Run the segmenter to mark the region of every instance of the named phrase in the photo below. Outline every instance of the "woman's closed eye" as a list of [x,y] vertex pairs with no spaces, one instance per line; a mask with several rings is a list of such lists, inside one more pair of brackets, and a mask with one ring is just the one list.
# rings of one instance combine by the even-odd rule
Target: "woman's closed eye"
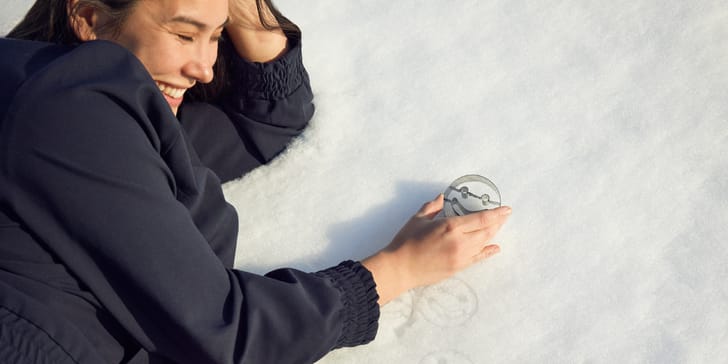
[[178,34],[175,34],[179,39],[185,42],[192,42],[196,39],[194,37],[187,35],[176,33]]
[[[190,43],[195,41],[195,37],[193,36],[182,34],[177,33],[174,35],[176,35],[178,39],[184,42],[190,42]],[[222,39],[222,35],[215,35],[210,38],[210,42],[213,43],[217,43]]]

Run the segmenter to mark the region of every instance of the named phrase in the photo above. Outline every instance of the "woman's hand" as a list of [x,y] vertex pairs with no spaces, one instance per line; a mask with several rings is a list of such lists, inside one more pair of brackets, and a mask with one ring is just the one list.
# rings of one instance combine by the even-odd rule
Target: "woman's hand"
[[[283,31],[279,28],[267,29],[261,21],[256,0],[229,0],[229,21],[225,28],[238,54],[242,57],[252,62],[268,62],[276,59],[287,50],[287,39]],[[266,4],[267,2],[260,0],[262,17],[266,24],[273,27],[277,27],[278,23],[275,17]]]
[[501,207],[467,215],[440,219],[433,218],[443,209],[443,195],[439,195],[436,199],[425,204],[403,227],[386,248],[363,261],[363,265],[372,272],[380,298],[378,302],[382,305],[409,289],[438,282],[475,263],[498,253],[500,249],[498,245],[488,243],[510,216],[511,211],[510,207]]

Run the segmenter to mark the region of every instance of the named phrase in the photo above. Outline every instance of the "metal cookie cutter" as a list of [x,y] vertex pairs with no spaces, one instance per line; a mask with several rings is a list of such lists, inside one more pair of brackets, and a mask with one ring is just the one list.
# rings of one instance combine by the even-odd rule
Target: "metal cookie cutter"
[[461,216],[488,209],[496,208],[501,206],[501,195],[496,185],[488,179],[479,175],[470,174],[461,177],[452,182],[447,188],[444,193],[444,214],[449,217],[454,216]]

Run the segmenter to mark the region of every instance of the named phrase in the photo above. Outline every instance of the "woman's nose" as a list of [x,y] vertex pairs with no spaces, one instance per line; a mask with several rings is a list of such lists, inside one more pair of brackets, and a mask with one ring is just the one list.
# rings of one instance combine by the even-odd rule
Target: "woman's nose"
[[215,46],[215,49],[205,49],[198,52],[190,61],[186,63],[182,70],[184,75],[201,83],[208,83],[212,81],[214,76],[213,67],[216,60],[217,50]]
[[183,74],[187,77],[201,83],[207,83],[211,82],[214,76],[212,68],[212,64],[204,62],[188,62],[183,69]]

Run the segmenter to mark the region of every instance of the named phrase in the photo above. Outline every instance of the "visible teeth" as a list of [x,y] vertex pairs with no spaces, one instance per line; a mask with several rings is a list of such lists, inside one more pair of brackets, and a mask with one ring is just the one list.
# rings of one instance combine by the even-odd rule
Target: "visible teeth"
[[165,84],[162,84],[158,82],[156,82],[157,85],[160,91],[165,94],[171,97],[176,99],[182,97],[182,96],[186,90],[186,89],[175,88]]

